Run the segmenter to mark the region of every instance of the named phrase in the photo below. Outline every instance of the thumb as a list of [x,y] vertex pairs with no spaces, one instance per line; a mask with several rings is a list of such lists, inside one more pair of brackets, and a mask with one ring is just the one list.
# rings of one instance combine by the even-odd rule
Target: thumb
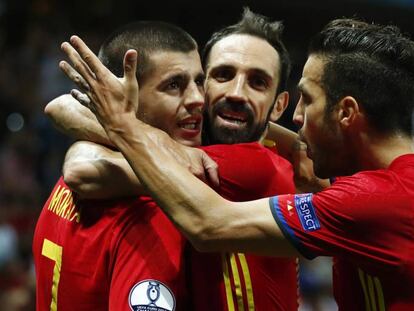
[[220,184],[218,170],[218,166],[216,162],[210,158],[207,154],[203,154],[202,161],[204,168],[207,173],[208,177],[211,182],[213,187],[218,187]]
[[123,67],[124,65],[124,77],[127,83],[135,83],[136,81],[137,58],[137,51],[132,49],[130,49],[125,53],[124,58]]
[[124,59],[124,77],[126,96],[131,103],[133,103],[135,112],[136,113],[138,109],[138,97],[139,93],[138,82],[136,77],[137,61],[137,51],[131,49],[126,52]]

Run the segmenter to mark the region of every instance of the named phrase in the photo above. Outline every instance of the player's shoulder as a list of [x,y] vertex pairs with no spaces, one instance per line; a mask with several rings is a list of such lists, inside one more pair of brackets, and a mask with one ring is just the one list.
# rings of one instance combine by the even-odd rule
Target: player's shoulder
[[212,156],[217,155],[217,156],[224,155],[226,156],[229,155],[245,156],[248,157],[252,155],[257,156],[269,157],[276,158],[280,157],[274,149],[264,146],[258,142],[248,142],[250,143],[227,144],[221,144],[206,146],[201,147],[206,153]]
[[334,183],[332,185],[338,188],[339,187],[355,192],[367,192],[373,194],[378,193],[382,194],[387,193],[395,195],[404,193],[405,192],[414,193],[414,155],[407,155],[395,159],[388,168],[384,169],[360,171],[354,175],[336,178]]

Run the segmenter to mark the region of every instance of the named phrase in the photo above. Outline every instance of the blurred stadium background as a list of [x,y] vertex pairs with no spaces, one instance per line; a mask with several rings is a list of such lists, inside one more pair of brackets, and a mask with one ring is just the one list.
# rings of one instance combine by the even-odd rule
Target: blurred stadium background
[[[206,1],[186,0],[164,1],[91,0],[87,1],[27,0],[0,0],[0,311],[35,311],[33,264],[31,254],[32,235],[38,214],[48,194],[59,175],[65,151],[71,140],[55,131],[43,114],[43,109],[47,102],[59,95],[68,92],[73,86],[59,71],[57,64],[63,56],[59,49],[60,43],[68,39],[71,34],[79,34],[96,51],[105,36],[115,28],[125,23],[141,19],[165,20],[177,24],[191,33],[202,46],[214,30],[237,21],[245,4],[254,11],[285,22],[286,29],[284,38],[293,60],[293,71],[291,77],[292,94],[290,108],[281,121],[286,126],[294,128],[290,120],[297,96],[295,88],[306,56],[306,48],[309,37],[316,32],[330,19],[341,17],[358,16],[368,21],[397,24],[404,32],[414,34],[414,0],[356,0],[350,1],[304,0]],[[312,262],[301,261],[301,310],[336,310],[331,297],[331,268],[329,260],[323,258]]]

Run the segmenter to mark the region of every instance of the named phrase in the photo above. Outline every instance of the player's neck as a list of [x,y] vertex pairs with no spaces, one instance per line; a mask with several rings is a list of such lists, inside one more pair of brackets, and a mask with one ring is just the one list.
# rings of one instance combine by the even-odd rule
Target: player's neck
[[361,168],[364,170],[379,169],[387,168],[397,157],[410,153],[414,153],[414,146],[412,138],[402,134],[388,135],[379,135],[370,133],[370,135],[361,135],[361,140],[360,149],[358,153],[360,156],[359,160]]

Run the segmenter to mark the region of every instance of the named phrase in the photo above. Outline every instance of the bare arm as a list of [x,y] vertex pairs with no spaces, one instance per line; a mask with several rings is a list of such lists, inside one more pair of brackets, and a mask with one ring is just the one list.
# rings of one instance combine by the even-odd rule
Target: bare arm
[[[122,124],[123,132],[114,130],[114,124],[108,125],[108,134],[127,159],[134,171],[148,188],[153,197],[161,207],[198,250],[205,251],[226,251],[251,252],[264,255],[297,256],[297,252],[284,237],[273,217],[270,210],[268,199],[238,203],[226,200],[190,174],[172,158],[168,151],[159,147],[169,145],[172,141],[165,134],[147,126],[135,119],[131,117]],[[140,159],[135,158],[137,153],[141,155]],[[193,157],[204,157],[201,153]],[[141,154],[142,150],[146,154]]]
[[75,139],[92,141],[98,143],[108,145],[112,145],[105,132],[102,126],[101,126],[92,112],[81,104],[70,95],[66,94],[56,98],[47,104],[45,108],[45,113],[51,120],[56,128],[63,133]]
[[82,198],[91,199],[103,199],[143,195],[147,194],[137,177],[124,157],[120,152],[114,151],[104,146],[89,142],[83,141],[79,141],[71,146],[67,152],[63,168],[63,174],[65,183]]
[[276,142],[276,146],[279,154],[286,159],[292,163],[293,161],[293,153],[295,149],[294,146],[297,142],[299,138],[298,134],[278,124],[273,122],[269,122],[269,127],[265,138]]
[[[135,114],[138,102],[138,87],[135,75],[137,55],[135,51],[129,50],[125,57],[125,76],[123,80],[116,79],[78,37],[72,37],[71,42],[81,55],[83,60],[88,64],[94,75],[81,65],[78,53],[67,43],[63,44],[62,48],[91,87],[90,96],[94,103],[91,107],[108,134],[109,137],[124,155],[141,181],[145,184],[155,200],[197,248],[210,251],[245,251],[283,256],[297,256],[297,252],[284,237],[271,214],[268,199],[241,203],[230,202],[224,199],[178,164],[167,150],[178,148],[189,148],[180,145],[173,141],[164,133],[147,125],[136,119]],[[203,152],[192,148],[193,154],[203,161],[207,161]]]
[[329,179],[321,179],[316,176],[313,169],[313,161],[307,156],[306,149],[306,144],[300,141],[298,134],[273,122],[269,122],[270,124],[266,138],[275,141],[279,154],[292,163],[294,174],[294,180],[297,193],[318,192],[330,185]]

